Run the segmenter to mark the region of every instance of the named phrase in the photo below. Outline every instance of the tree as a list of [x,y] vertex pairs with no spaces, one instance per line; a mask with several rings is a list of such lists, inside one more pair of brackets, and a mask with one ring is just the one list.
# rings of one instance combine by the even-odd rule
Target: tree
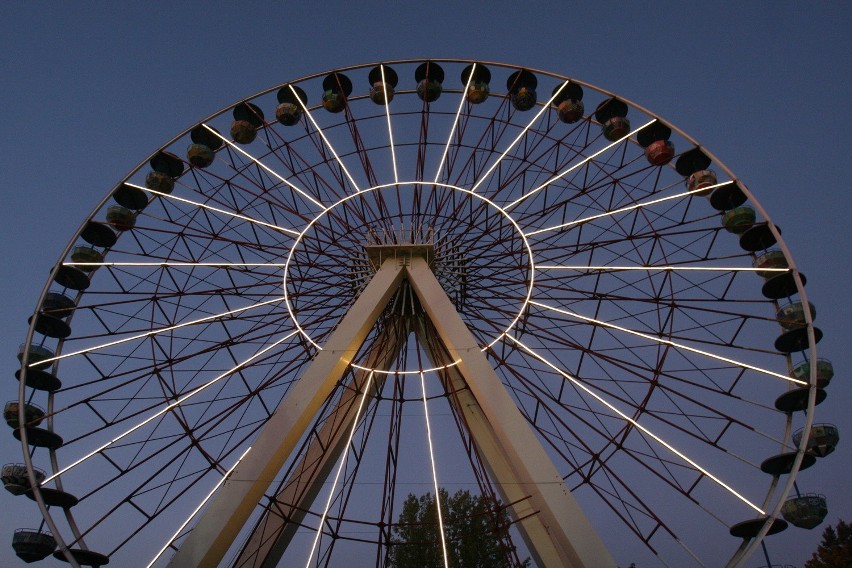
[[824,530],[822,541],[810,559],[805,564],[805,568],[852,568],[852,523],[846,523],[840,519],[836,529],[830,525]]
[[[511,568],[529,565],[529,558],[522,563],[518,561],[507,532],[511,522],[505,509],[492,499],[482,495],[474,496],[468,490],[460,491],[451,496],[443,488],[439,491],[449,564],[455,568]],[[430,493],[418,497],[410,493],[403,505],[397,524],[393,526],[388,553],[388,566],[395,568],[443,568],[442,547],[434,496]]]

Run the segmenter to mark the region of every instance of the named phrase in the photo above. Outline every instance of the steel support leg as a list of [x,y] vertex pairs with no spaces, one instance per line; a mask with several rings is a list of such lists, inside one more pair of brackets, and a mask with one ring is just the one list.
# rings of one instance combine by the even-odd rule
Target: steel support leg
[[300,379],[292,388],[261,430],[252,448],[212,500],[193,529],[169,563],[170,568],[217,567],[269,486],[310,426],[320,408],[330,394],[402,280],[404,268],[395,262],[385,262],[353,305]]
[[[274,502],[259,521],[233,566],[237,568],[261,567],[270,568],[277,566],[283,554],[302,522],[308,510],[346,448],[345,443],[353,426],[358,407],[358,401],[369,374],[365,371],[356,371],[353,388],[345,391],[332,414],[335,418],[325,422],[306,451],[301,461],[292,470],[290,477],[276,496]],[[374,349],[367,354],[365,366],[376,369],[386,370],[399,355],[408,333],[408,322],[399,322],[398,326],[386,328],[381,336],[376,340]],[[373,377],[373,386],[367,394],[366,406],[382,388],[386,377],[382,372]]]
[[553,463],[481,350],[476,340],[459,315],[424,259],[412,257],[408,272],[409,281],[452,359],[460,362],[450,370],[450,376],[462,379],[468,389],[456,388],[464,415],[471,429],[471,433],[505,501],[516,504],[515,517],[532,555],[539,566],[558,568],[564,567],[581,568],[615,567],[614,561],[560,476]]

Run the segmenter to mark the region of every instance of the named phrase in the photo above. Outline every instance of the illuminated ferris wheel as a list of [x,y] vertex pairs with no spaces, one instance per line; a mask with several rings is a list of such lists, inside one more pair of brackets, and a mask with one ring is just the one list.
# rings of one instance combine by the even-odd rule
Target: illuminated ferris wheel
[[[79,565],[161,566],[390,565],[396,549],[417,545],[400,538],[399,510],[407,494],[465,489],[484,496],[510,523],[493,529],[510,566],[529,556],[539,566],[616,566],[645,555],[669,566],[741,564],[771,535],[791,524],[814,527],[825,515],[825,499],[811,494],[788,499],[797,472],[834,450],[838,430],[813,418],[833,370],[814,347],[821,337],[799,273],[778,230],[744,184],[706,149],[673,125],[614,93],[556,74],[497,63],[454,60],[405,60],[343,68],[294,80],[247,98],[203,120],[158,149],[105,196],[67,245],[42,293],[20,352],[19,397],[6,405],[6,418],[24,448],[23,462],[2,469],[6,488],[24,496],[20,509],[39,510],[40,527],[16,531],[13,546],[29,562],[53,557]],[[452,563],[452,519],[436,515],[433,545],[446,567]]]

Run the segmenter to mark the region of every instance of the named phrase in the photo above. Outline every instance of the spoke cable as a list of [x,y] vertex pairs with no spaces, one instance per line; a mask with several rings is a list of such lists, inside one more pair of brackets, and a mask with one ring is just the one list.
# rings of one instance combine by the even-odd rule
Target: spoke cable
[[420,378],[425,421],[427,433],[427,437],[435,496],[435,504],[437,509],[437,513],[442,546],[443,560],[445,568],[449,568],[449,562],[447,552],[446,540],[441,505],[440,496],[434,452],[426,391],[425,382],[425,373],[419,372]]
[[316,121],[291,84],[290,88],[295,98],[299,103],[303,110],[303,111],[313,125],[316,131],[320,136],[326,145],[326,146],[332,153],[337,162],[349,180],[356,192],[360,192],[360,188],[337,153],[325,134]]
[[[627,139],[632,135],[637,133],[657,121],[653,118],[652,120],[599,150],[550,179],[541,185],[528,192],[506,206],[506,210],[511,209],[521,202],[547,187],[554,182],[562,178],[569,173],[585,164],[606,151],[616,146]],[[705,191],[707,188],[703,190],[695,190],[698,191]]]
[[206,129],[218,137],[223,141],[231,148],[237,151],[252,162],[277,179],[298,193],[310,202],[320,208],[324,208],[323,204],[315,199],[308,193],[292,183],[264,164],[247,152],[223,136],[213,128],[206,124],[202,124]]
[[[525,127],[521,131],[500,156],[470,189],[471,192],[475,192],[477,188],[483,183],[498,166],[505,157],[526,134],[532,127],[542,114],[550,108],[552,103],[561,92],[570,82],[566,80],[559,88],[555,90],[549,100],[541,108]],[[510,206],[505,209],[511,208],[511,204]]]
[[[700,188],[645,202],[631,205],[603,213],[598,214],[546,228],[528,232],[526,236],[532,236],[546,232],[555,231],[594,220],[643,208],[652,205],[671,200],[690,196],[699,192],[707,191],[707,188]],[[716,187],[734,182],[725,182],[725,184],[718,184]],[[505,208],[510,209],[511,204]]]
[[554,311],[584,321],[605,327],[614,329],[653,341],[705,356],[781,379],[804,386],[809,384],[805,381],[801,380],[766,369],[701,350],[679,343],[619,326],[611,323],[580,315],[576,313],[545,304],[530,299],[529,305],[534,305],[543,309]]
[[46,478],[42,483],[47,483],[55,479],[132,433],[161,416],[173,408],[178,406],[223,379],[235,373],[257,358],[298,334],[298,331],[294,331],[257,352],[234,367],[188,393],[139,423],[133,426],[118,436],[107,442]]
[[106,343],[94,346],[68,353],[64,353],[60,355],[29,364],[28,367],[34,367],[65,358],[83,354],[148,337],[185,327],[223,318],[238,313],[271,304],[283,301],[283,297],[262,302],[239,308],[226,312],[215,314],[202,318],[163,328],[153,330],[140,334]]
[[580,381],[567,373],[510,334],[504,335],[532,356],[555,371],[590,396],[594,398],[620,417],[659,443],[720,486],[761,515],[766,515],[764,511],[730,486],[648,429],[594,392]]
[[463,92],[461,98],[452,126],[445,145],[443,153],[435,174],[434,182],[438,182],[444,164],[452,142],[452,140],[457,128],[462,109],[463,109],[469,87],[473,79],[477,64],[475,62],[473,65]]
[[126,185],[164,198],[189,204],[200,208],[205,209],[267,227],[295,236],[299,236],[299,232],[295,230],[279,226],[236,213],[231,212],[187,199],[175,196],[171,194],[154,190],[126,182]]
[[398,175],[397,164],[392,127],[387,88],[387,84],[385,78],[385,69],[383,63],[380,67],[384,99],[384,106],[386,115],[390,148],[393,168],[394,182],[398,183],[399,179]]
[[171,537],[149,563],[145,568],[151,568],[172,543],[177,539],[181,532],[205,505],[216,492],[221,485],[226,481],[240,463],[250,451],[252,447],[248,447],[232,466],[231,468],[227,470],[211,490],[185,520]]

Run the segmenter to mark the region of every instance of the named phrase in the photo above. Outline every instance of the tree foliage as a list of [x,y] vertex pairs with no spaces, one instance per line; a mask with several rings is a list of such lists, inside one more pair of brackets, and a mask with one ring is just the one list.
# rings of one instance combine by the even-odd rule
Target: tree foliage
[[[508,534],[510,521],[506,510],[484,495],[474,496],[468,490],[460,491],[451,496],[443,488],[439,491],[449,564],[455,568],[510,568],[516,566],[528,566],[529,560],[518,564]],[[397,524],[393,528],[388,554],[388,566],[395,568],[443,568],[441,538],[434,496],[430,493],[418,497],[410,493],[403,505]]]
[[822,541],[810,559],[805,564],[805,568],[852,568],[852,524],[839,520],[836,529],[830,525],[824,530]]

